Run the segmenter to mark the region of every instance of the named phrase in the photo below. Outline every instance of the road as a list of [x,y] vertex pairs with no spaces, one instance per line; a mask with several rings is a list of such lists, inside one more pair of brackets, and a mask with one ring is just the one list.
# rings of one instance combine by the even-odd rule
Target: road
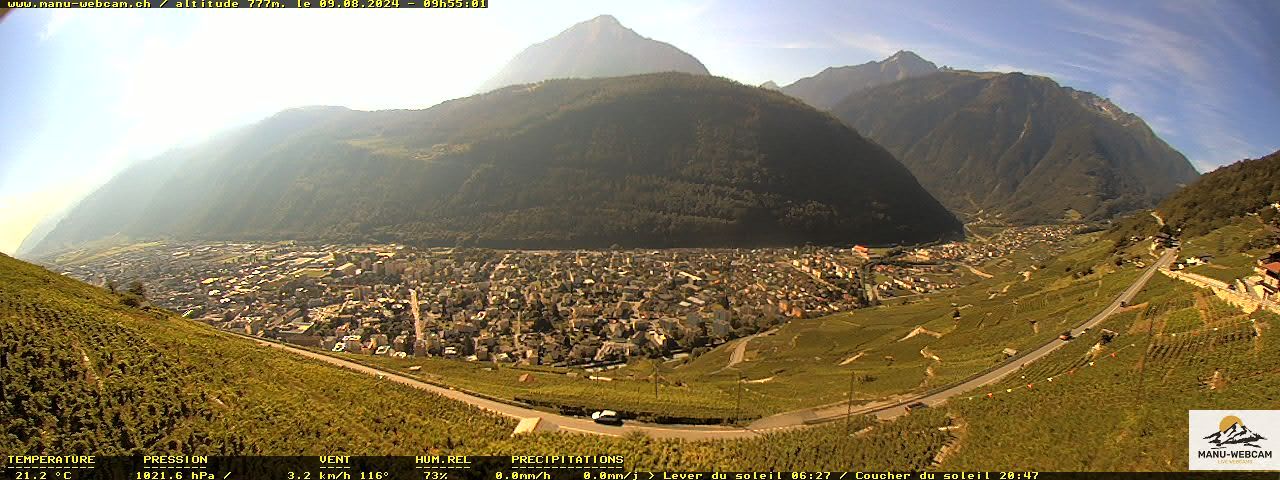
[[[619,427],[599,425],[586,418],[570,417],[522,407],[483,398],[452,389],[438,386],[401,374],[378,369],[340,358],[305,349],[252,337],[235,334],[271,348],[275,348],[351,370],[420,389],[516,419],[540,417],[542,424],[538,430],[553,430],[600,435],[619,436],[632,432],[640,432],[655,438],[678,438],[692,440],[725,439],[751,437],[770,431],[794,428],[844,417],[849,407],[843,403],[788,412],[760,419],[745,428],[717,426],[683,425],[661,425],[631,422]],[[1067,342],[1055,338],[1039,348],[989,371],[949,388],[920,396],[902,398],[854,408],[852,414],[874,414],[881,418],[892,418],[905,414],[905,404],[919,401],[931,405],[937,405],[953,397],[996,382],[1027,364],[1039,360]],[[1171,263],[1177,251],[1170,248],[1127,289],[1102,311],[1073,330],[1073,335],[1078,335],[1102,322],[1136,295],[1159,269]]]
[[431,384],[408,376],[371,367],[347,360],[306,349],[253,337],[246,337],[266,347],[275,348],[357,372],[370,375],[423,390],[456,400],[515,419],[542,417],[542,424],[538,430],[555,430],[616,436],[621,436],[632,431],[639,431],[656,438],[681,438],[690,439],[735,438],[752,436],[758,433],[745,429],[720,426],[682,425],[661,425],[630,422],[621,427],[599,425],[586,418],[570,417],[522,407],[475,396],[456,390]]
[[716,373],[727,369],[732,368],[741,363],[745,360],[745,353],[750,341],[758,337],[771,335],[777,332],[777,327],[766,331],[757,333],[743,338],[737,341],[732,352],[729,360],[726,366],[715,372]]

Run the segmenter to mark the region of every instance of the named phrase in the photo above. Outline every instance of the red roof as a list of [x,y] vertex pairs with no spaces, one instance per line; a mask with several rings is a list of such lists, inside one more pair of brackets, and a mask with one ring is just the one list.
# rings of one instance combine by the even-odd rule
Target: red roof
[[1280,262],[1273,262],[1265,265],[1264,264],[1264,268],[1270,272],[1280,274]]

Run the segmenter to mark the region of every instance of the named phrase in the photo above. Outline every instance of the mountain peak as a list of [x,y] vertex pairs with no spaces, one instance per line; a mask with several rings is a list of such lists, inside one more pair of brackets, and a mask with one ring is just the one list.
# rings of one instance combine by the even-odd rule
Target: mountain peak
[[510,85],[533,83],[549,79],[610,77],[674,71],[702,75],[710,75],[704,65],[694,57],[669,44],[645,37],[621,24],[616,17],[605,14],[576,24],[551,38],[528,47],[509,62],[501,71],[482,86],[480,91],[487,91]]
[[886,59],[886,61],[896,60],[901,61],[906,60],[911,61],[928,62],[926,60],[914,52],[909,50],[900,50],[895,53]]
[[607,14],[603,14],[582,23],[588,24],[607,25],[612,26],[623,27],[620,21],[614,16]]
[[827,68],[816,75],[798,80],[782,89],[786,93],[820,109],[829,109],[848,96],[862,90],[908,78],[926,75],[937,71],[937,66],[909,50],[900,50],[887,58],[862,64]]

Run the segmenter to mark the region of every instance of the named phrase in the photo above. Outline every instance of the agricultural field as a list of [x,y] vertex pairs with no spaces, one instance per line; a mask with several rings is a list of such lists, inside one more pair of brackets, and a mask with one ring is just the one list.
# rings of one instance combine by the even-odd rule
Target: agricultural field
[[574,415],[586,415],[596,410],[609,409],[618,411],[630,418],[668,423],[731,423],[736,418],[758,417],[768,412],[744,400],[741,413],[736,412],[737,398],[728,392],[712,386],[682,383],[666,376],[669,367],[659,366],[658,375],[659,380],[656,395],[652,379],[652,366],[644,368],[651,374],[639,379],[615,377],[614,371],[591,372],[545,367],[515,367],[440,358],[421,357],[397,358],[344,353],[331,355],[417,378],[432,383],[506,401],[514,401],[549,411]]
[[[945,409],[965,428],[956,430],[957,444],[939,468],[947,470],[984,469],[1026,469],[1056,471],[1167,471],[1186,470],[1187,409],[1280,409],[1280,344],[1275,337],[1280,317],[1269,313],[1246,314],[1189,285],[1157,274],[1130,307],[1087,334],[999,384],[952,401]],[[1100,339],[1103,327],[1120,334],[1106,345]]]

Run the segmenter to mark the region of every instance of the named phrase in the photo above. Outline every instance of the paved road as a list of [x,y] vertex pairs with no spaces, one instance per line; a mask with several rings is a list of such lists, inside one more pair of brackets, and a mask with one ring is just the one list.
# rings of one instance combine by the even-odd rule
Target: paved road
[[[711,439],[724,439],[750,437],[769,431],[793,428],[844,417],[848,407],[844,403],[789,412],[760,419],[745,428],[713,426],[660,425],[630,422],[621,427],[599,425],[585,418],[569,417],[521,407],[479,397],[455,390],[434,385],[411,377],[366,366],[355,362],[292,346],[250,337],[245,337],[271,348],[276,348],[358,372],[376,376],[463,402],[516,419],[539,417],[543,420],[540,430],[557,430],[582,433],[617,436],[636,431],[656,438]],[[853,414],[874,414],[882,418],[891,418],[905,414],[904,405],[918,400],[933,406],[950,398],[997,381],[1027,364],[1042,358],[1067,342],[1055,339],[1036,350],[1002,366],[950,388],[930,394],[863,406],[853,410]],[[1127,303],[1143,288],[1157,269],[1169,264],[1177,252],[1171,249],[1145,271],[1138,280],[1102,311],[1072,331],[1076,335],[1100,323],[1121,307],[1122,302]]]
[[729,360],[726,366],[717,371],[717,373],[726,369],[732,368],[741,363],[745,360],[745,353],[750,341],[758,337],[771,335],[777,332],[777,327],[766,331],[757,333],[743,338],[737,341],[732,352]]

